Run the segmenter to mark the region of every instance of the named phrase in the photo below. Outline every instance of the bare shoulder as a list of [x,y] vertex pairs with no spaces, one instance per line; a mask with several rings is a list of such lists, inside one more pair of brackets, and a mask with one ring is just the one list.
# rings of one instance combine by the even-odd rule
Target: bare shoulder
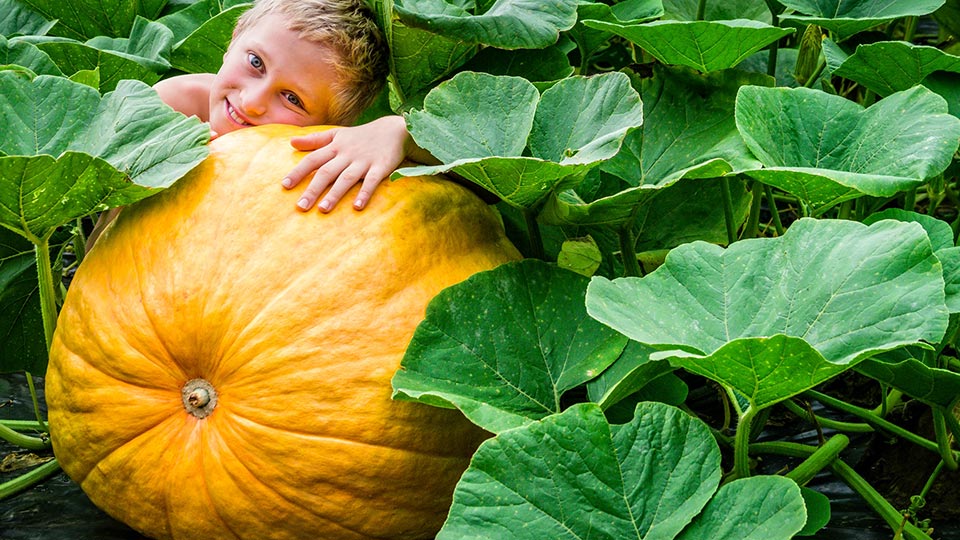
[[188,74],[171,77],[158,82],[153,86],[163,101],[174,109],[188,116],[196,116],[202,121],[209,121],[209,99],[210,89],[215,76],[207,73]]

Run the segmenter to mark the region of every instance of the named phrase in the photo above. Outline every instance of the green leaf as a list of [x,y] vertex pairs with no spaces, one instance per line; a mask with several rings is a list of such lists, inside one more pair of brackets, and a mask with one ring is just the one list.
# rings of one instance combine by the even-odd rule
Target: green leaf
[[801,486],[800,490],[803,497],[807,515],[807,520],[802,530],[797,533],[797,536],[813,536],[829,523],[831,516],[830,500],[825,495],[806,487]]
[[560,412],[562,394],[596,376],[619,356],[628,340],[589,318],[582,306],[587,278],[533,259],[529,259],[484,272],[442,292],[429,304],[425,320],[418,326],[393,382],[396,398],[457,407],[473,422],[491,432],[499,432]]
[[222,65],[223,57],[229,45],[236,22],[243,13],[249,8],[251,4],[240,4],[220,12],[206,21],[174,45],[170,60],[173,67],[187,73],[216,73]]
[[871,215],[864,219],[863,223],[868,225],[884,219],[894,219],[904,222],[914,222],[920,224],[926,232],[936,255],[942,265],[945,284],[946,305],[951,313],[960,313],[960,247],[954,246],[953,231],[949,224],[932,216],[907,211],[900,209],[892,208]]
[[780,18],[785,21],[793,21],[801,25],[814,24],[830,30],[838,40],[842,40],[854,34],[897,18],[931,14],[944,4],[944,0],[890,0],[882,2],[838,0],[777,0],[784,6],[795,10],[801,14],[783,14]]
[[171,67],[167,59],[172,48],[173,34],[166,26],[143,18],[138,16],[128,38],[112,38],[104,36],[98,36],[87,41],[86,45],[105,51],[109,51],[123,57],[128,58],[158,73],[163,73]]
[[253,3],[242,0],[200,0],[192,3],[185,7],[158,19],[155,21],[167,27],[173,32],[174,42],[180,42],[202,26],[226,10],[236,6],[243,5],[249,7]]
[[562,245],[557,261],[558,267],[589,277],[593,275],[599,267],[602,261],[602,254],[596,242],[590,236],[565,240]]
[[31,81],[0,71],[0,123],[12,127],[0,134],[0,196],[0,224],[29,238],[46,238],[59,226],[92,212],[130,203],[171,184],[204,159],[209,130],[195,118],[188,118],[166,106],[152,89],[137,81],[122,81],[116,90],[101,98],[96,90],[60,77],[39,76]]
[[167,0],[143,0],[136,2],[125,0],[71,0],[67,2],[59,0],[20,0],[21,3],[29,7],[49,20],[57,20],[58,24],[53,28],[52,33],[81,41],[99,36],[122,37],[129,35],[137,16],[142,16],[148,19],[156,19]]
[[29,41],[49,56],[64,74],[71,75],[80,71],[88,71],[97,70],[100,74],[100,93],[113,91],[121,80],[128,79],[143,81],[147,84],[152,84],[159,80],[160,76],[153,68],[156,64],[148,60],[123,53],[101,49],[66,38],[46,37],[16,38],[10,41]]
[[674,370],[666,361],[651,360],[650,356],[656,349],[631,340],[627,344],[620,356],[597,378],[587,383],[587,388],[589,399],[597,404],[603,409],[607,409],[612,405],[619,402],[645,386],[654,379]]
[[641,47],[663,63],[686,66],[703,72],[714,71],[732,68],[754,53],[794,32],[793,28],[780,28],[750,20],[680,22],[664,20],[641,24],[621,24],[595,20],[586,20],[582,23],[589,27],[607,31],[620,36]]
[[823,50],[828,69],[836,76],[847,78],[864,86],[882,96],[905,90],[922,83],[926,77],[935,72],[942,71],[960,74],[960,57],[948,54],[934,47],[914,45],[909,43],[897,41],[887,41],[858,46],[853,55],[848,55],[830,39],[824,39]]
[[[683,179],[658,191],[658,195],[641,207],[637,213],[635,224],[638,229],[636,237],[636,251],[641,252],[672,249],[680,245],[698,240],[725,246],[728,242],[724,212],[718,210],[723,204],[722,186],[718,178],[702,179]],[[735,226],[739,228],[747,219],[753,195],[747,190],[745,180],[736,177],[730,179],[730,194]]]
[[424,102],[423,111],[411,111],[407,116],[408,129],[417,143],[442,161],[443,165],[401,168],[393,176],[410,176],[454,172],[494,193],[513,206],[524,208],[536,206],[553,190],[565,182],[571,184],[579,182],[589,170],[618,151],[621,142],[629,131],[642,123],[642,106],[627,77],[620,72],[588,77],[573,77],[565,79],[539,94],[533,84],[523,78],[494,76],[480,73],[462,72],[431,91]]
[[949,315],[944,303],[942,270],[924,230],[918,224],[883,221],[868,227],[856,222],[805,219],[795,222],[783,237],[739,241],[725,249],[699,242],[683,245],[670,252],[664,265],[643,278],[622,278],[612,281],[595,276],[591,281],[586,298],[588,314],[637,341],[666,351],[653,356],[731,385],[760,408],[804,391],[876,353],[925,342],[938,343],[946,330]]
[[556,43],[561,31],[571,28],[576,21],[577,0],[497,0],[484,12],[472,13],[463,7],[441,0],[402,0],[395,3],[394,10],[405,25],[426,30],[461,42],[486,45],[504,49],[541,48]]
[[921,351],[909,349],[892,351],[882,354],[858,364],[856,370],[865,375],[890,386],[920,401],[947,409],[953,407],[960,393],[960,374],[948,370],[926,365],[921,358]]
[[[734,482],[717,491],[721,474],[720,453],[706,425],[675,408],[659,403],[640,403],[630,424],[610,426],[597,405],[583,403],[542,421],[502,433],[482,444],[457,487],[449,516],[437,540],[510,538],[518,540],[571,539],[585,538],[666,540],[691,537],[682,529],[697,518],[692,527],[717,526],[722,533],[696,537],[717,540],[743,540],[745,532],[762,527],[770,528],[764,540],[788,539],[803,526],[805,515],[798,487],[789,479],[756,477]],[[724,516],[731,524],[718,525]]]
[[745,172],[750,176],[795,195],[819,212],[842,201],[863,195],[890,196],[919,185],[947,168],[960,141],[960,120],[947,114],[947,107],[942,98],[922,87],[895,93],[866,109],[845,98],[806,88],[770,88],[747,86],[740,89],[736,105],[736,124],[747,145],[766,168]]
[[36,264],[33,245],[19,235],[0,227],[0,374],[23,370],[43,375],[47,360],[47,353],[40,309]]
[[791,480],[778,476],[758,476],[752,478],[740,479],[723,485],[695,521],[678,536],[678,540],[724,539],[751,540],[791,539],[803,526],[806,520],[806,509],[798,486]]
[[49,22],[40,14],[27,8],[17,0],[0,0],[0,35],[4,36],[29,35],[45,35],[55,23]]
[[400,109],[405,110],[417,104],[434,83],[441,80],[476,55],[479,49],[477,45],[446,37],[420,29],[408,27],[392,16],[392,11],[387,6],[392,6],[392,2],[378,1],[381,18],[390,51],[390,70],[394,89],[399,95]]
[[30,69],[34,74],[63,75],[61,71],[49,56],[33,44],[22,41],[9,41],[4,37],[0,35],[0,65],[19,65]]
[[663,6],[660,0],[629,0],[609,6],[605,4],[582,2],[577,6],[577,24],[567,32],[576,44],[580,51],[581,57],[589,60],[591,56],[606,45],[610,37],[609,32],[592,28],[584,25],[583,20],[597,20],[613,23],[620,23],[629,22],[633,24],[638,24],[661,17],[663,13]]
[[[763,22],[768,24],[772,22],[770,11],[765,3],[754,0],[726,0],[722,2],[716,1],[706,1],[704,8],[704,20],[712,21],[740,19],[749,19]],[[696,0],[663,0],[664,18],[685,21],[697,21],[697,13],[700,3]]]
[[602,169],[623,179],[630,188],[601,197],[584,199],[579,193],[564,192],[548,199],[539,217],[546,223],[587,225],[602,224],[617,225],[630,224],[638,214],[638,208],[644,208],[662,189],[684,178],[710,178],[760,166],[744,144],[736,128],[733,112],[737,91],[742,85],[773,81],[768,77],[731,70],[702,75],[683,68],[665,68],[655,67],[654,76],[640,81],[644,124],[625,138],[618,154],[603,164]]
[[462,67],[463,71],[478,71],[495,75],[521,77],[535,83],[552,83],[573,75],[574,69],[569,63],[565,49],[557,44],[543,49],[533,50],[524,49],[511,51],[489,47],[482,50]]

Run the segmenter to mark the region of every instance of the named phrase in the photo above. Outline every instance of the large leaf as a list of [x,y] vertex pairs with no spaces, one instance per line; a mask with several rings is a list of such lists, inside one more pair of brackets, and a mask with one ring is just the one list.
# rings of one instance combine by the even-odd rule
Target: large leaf
[[697,11],[703,3],[703,20],[714,21],[720,20],[749,19],[771,24],[771,12],[765,3],[754,0],[740,0],[710,1],[702,3],[697,0],[663,0],[664,18],[685,21],[697,21]]
[[188,118],[166,106],[152,89],[137,81],[122,81],[116,91],[101,97],[96,90],[60,77],[42,76],[29,80],[9,72],[0,72],[0,123],[8,127],[0,136],[0,224],[31,239],[48,237],[56,228],[74,219],[111,206],[128,204],[171,184],[203,159],[207,152],[208,129],[195,118]]
[[[216,73],[222,65],[223,57],[229,45],[236,22],[242,14],[249,8],[251,4],[246,3],[231,7],[213,16],[176,43],[170,58],[170,62],[176,69],[189,73]],[[182,31],[184,27],[175,27]]]
[[52,28],[54,22],[49,22],[41,15],[25,7],[16,0],[0,0],[0,35],[5,36],[28,35],[43,35]]
[[638,24],[661,17],[663,13],[663,6],[661,0],[629,0],[609,6],[605,4],[584,2],[580,3],[577,8],[577,24],[566,33],[576,43],[581,55],[581,66],[588,65],[590,59],[594,53],[606,46],[610,37],[609,32],[589,27],[582,23],[586,20],[597,20],[613,23],[625,23]]
[[180,42],[189,36],[201,27],[225,11],[236,6],[243,5],[249,6],[253,4],[247,0],[198,0],[181,9],[157,19],[156,22],[168,27],[173,33],[175,42]]
[[540,95],[532,84],[524,79],[469,72],[462,72],[431,91],[424,102],[423,111],[411,111],[407,117],[409,131],[417,143],[445,163],[438,166],[409,167],[398,170],[395,176],[412,176],[452,171],[496,194],[513,206],[527,208],[535,206],[563,182],[576,183],[593,167],[616,154],[623,139],[629,131],[642,123],[642,107],[639,97],[624,74],[612,73],[590,77],[571,77],[558,82]]
[[567,539],[649,540],[693,539],[730,540],[785,540],[801,529],[807,517],[798,486],[784,477],[756,477],[735,481],[717,490],[721,476],[720,453],[706,425],[675,408],[659,403],[640,403],[630,424],[609,425],[596,405],[583,403],[551,418],[500,434],[481,445],[456,489],[449,516],[437,540],[510,538],[517,540]]
[[703,74],[695,73],[685,68],[656,68],[653,77],[643,79],[640,84],[645,123],[626,137],[618,154],[602,165],[603,170],[621,178],[629,187],[619,192],[585,200],[581,193],[565,192],[549,199],[540,217],[544,222],[582,225],[599,224],[622,225],[633,220],[658,192],[684,178],[713,178],[741,170],[756,168],[760,165],[744,145],[735,125],[733,110],[738,89],[745,84],[771,83],[769,77],[732,70]]
[[847,55],[842,49],[829,39],[824,39],[823,50],[828,69],[835,75],[849,79],[858,83],[882,96],[908,89],[921,83],[931,74],[938,71],[960,73],[960,57],[948,54],[934,47],[916,45],[900,41],[886,41],[858,46],[853,55]]
[[394,2],[390,0],[372,0],[374,5],[386,38],[390,54],[389,58],[392,87],[400,102],[398,109],[405,110],[418,105],[432,84],[447,76],[475,55],[479,49],[478,45],[464,42],[458,39],[445,37],[435,33],[408,26],[400,21],[394,12]]
[[803,25],[814,24],[832,31],[837,40],[841,40],[862,31],[897,18],[931,14],[944,4],[944,0],[888,0],[881,2],[869,0],[778,0],[782,5],[795,10],[800,14],[783,14],[780,19],[798,22]]
[[948,409],[952,408],[960,396],[960,374],[947,370],[928,365],[924,362],[923,351],[910,348],[882,354],[858,364],[857,371],[874,379],[884,383],[926,403]]
[[626,345],[627,339],[588,317],[582,304],[588,278],[530,258],[479,274],[442,292],[429,304],[425,320],[418,326],[393,382],[396,398],[417,400],[436,405],[458,407],[471,421],[492,432],[499,432],[561,411],[561,396],[567,391],[596,376],[617,358]]
[[812,387],[874,354],[908,345],[939,342],[945,332],[949,315],[944,300],[942,271],[925,231],[917,224],[886,220],[868,227],[855,222],[805,219],[795,222],[783,237],[740,241],[725,249],[699,242],[678,247],[669,254],[664,265],[644,278],[592,279],[587,295],[587,313],[635,340],[666,351],[654,357],[670,358],[673,363],[730,385],[761,408]]
[[486,11],[473,13],[462,7],[444,0],[398,0],[393,7],[404,24],[467,43],[480,44],[506,49],[541,48],[556,43],[561,31],[571,28],[576,21],[577,0],[496,0]]
[[597,20],[585,20],[582,24],[621,36],[641,47],[663,63],[685,66],[705,72],[732,68],[754,53],[794,32],[793,28],[780,28],[750,20],[680,22],[676,21],[656,21],[642,24],[630,23],[614,23]]
[[31,242],[8,230],[0,227],[0,373],[23,370],[39,374],[44,373],[47,360],[47,350],[44,338],[37,280],[36,260]]
[[0,34],[0,66],[7,65],[17,65],[27,68],[35,74],[58,75],[64,75],[49,56],[33,44],[19,40],[9,41]]
[[960,247],[955,246],[953,229],[948,223],[935,217],[899,209],[891,208],[871,215],[864,219],[863,223],[868,225],[884,219],[893,219],[906,222],[914,222],[920,224],[926,232],[936,255],[942,264],[945,286],[945,302],[949,311],[953,313],[960,313]]
[[895,93],[866,109],[845,98],[805,88],[771,88],[747,86],[740,89],[736,105],[736,124],[747,145],[766,168],[747,172],[752,177],[796,195],[816,211],[825,209],[839,202],[863,195],[890,196],[914,187],[945,170],[950,163],[960,141],[960,120],[947,114],[947,105],[941,97],[921,87]]
[[19,1],[50,20],[55,20],[59,23],[53,28],[53,33],[81,41],[99,36],[124,37],[129,35],[137,15],[154,20],[168,0],[144,0],[133,2],[126,0],[72,0],[68,1],[54,0],[21,0]]
[[100,74],[99,88],[102,93],[114,90],[120,80],[129,79],[140,80],[151,85],[160,79],[160,74],[169,69],[170,65],[163,55],[169,53],[171,35],[168,30],[159,24],[139,19],[140,23],[130,38],[94,39],[86,43],[81,43],[73,39],[52,37],[27,37],[17,38],[11,42],[26,41],[32,43],[49,56],[64,74],[72,75],[78,72],[97,70]]

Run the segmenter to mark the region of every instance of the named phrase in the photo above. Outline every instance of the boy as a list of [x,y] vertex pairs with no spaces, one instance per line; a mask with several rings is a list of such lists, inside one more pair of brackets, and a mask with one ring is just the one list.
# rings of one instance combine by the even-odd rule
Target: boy
[[[303,126],[333,124],[349,126],[382,90],[388,70],[386,44],[364,0],[259,0],[239,19],[219,73],[178,75],[158,82],[155,87],[162,100],[176,110],[209,123],[214,136],[258,124],[281,123]],[[281,181],[286,189],[294,188],[315,171],[313,178],[296,205],[302,212],[311,209],[329,186],[329,191],[317,206],[321,212],[329,212],[355,183],[363,183],[353,207],[362,211],[377,186],[407,157],[420,161],[431,161],[432,157],[413,143],[401,116],[387,116],[360,126],[337,128],[291,140],[296,149],[312,152]]]

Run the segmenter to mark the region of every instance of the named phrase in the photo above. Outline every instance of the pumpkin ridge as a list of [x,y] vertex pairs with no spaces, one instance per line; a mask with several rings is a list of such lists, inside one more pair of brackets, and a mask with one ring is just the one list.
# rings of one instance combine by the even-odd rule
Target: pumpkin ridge
[[378,444],[361,440],[352,439],[342,435],[336,436],[337,437],[295,429],[287,426],[276,426],[265,424],[249,418],[237,413],[235,409],[230,409],[229,414],[234,420],[238,420],[252,424],[268,430],[278,431],[286,435],[293,435],[308,439],[336,442],[343,442],[358,446],[380,448],[392,450],[402,453],[425,456],[432,458],[438,458],[445,461],[454,460],[461,460],[466,459],[461,455],[439,455],[434,452],[401,447],[387,444]]
[[[261,479],[245,460],[241,458],[225,439],[222,434],[218,432],[221,443],[221,448],[227,449],[235,459],[231,462],[237,464],[249,474],[250,478],[259,483],[263,490],[273,494],[283,500],[287,505],[305,512],[340,529],[356,535],[365,539],[380,538],[384,540],[393,540],[388,537],[373,536],[356,528],[348,526],[316,510],[307,504],[301,504],[293,500],[281,490],[271,488],[268,482]],[[223,471],[230,476],[236,485],[243,485],[236,476],[224,467],[222,463],[218,463]],[[336,488],[342,489],[341,485]],[[230,427],[222,426],[226,429]],[[236,429],[233,430],[236,435]]]
[[[144,289],[147,282],[146,276],[150,276],[149,272],[144,272],[142,265],[145,263],[137,256],[133,245],[128,244],[127,249],[131,254],[128,258],[134,261],[134,269],[135,274],[133,280],[137,286],[139,295],[142,300],[149,298]],[[158,339],[157,341],[161,347],[166,356],[165,361],[160,365],[164,367],[175,366],[178,370],[182,380],[186,381],[192,378],[189,375],[183,364],[169,348],[164,340]],[[141,303],[145,318],[150,322],[151,328],[155,336],[163,336],[160,332],[160,328],[157,324],[155,314],[151,313],[149,302],[143,300]],[[157,363],[153,355],[142,355],[155,364]]]
[[[200,461],[199,468],[203,476],[204,492],[207,495],[208,507],[213,515],[227,532],[232,535],[234,539],[239,539],[240,535],[230,525],[229,521],[222,516],[215,503],[216,499],[210,490],[214,483],[209,480],[210,473],[204,459],[208,456],[208,451],[200,452],[199,461]],[[205,450],[209,450],[210,446],[206,439],[214,434],[212,433],[207,433],[207,430],[203,430],[202,443]],[[221,444],[221,448],[227,446]]]

